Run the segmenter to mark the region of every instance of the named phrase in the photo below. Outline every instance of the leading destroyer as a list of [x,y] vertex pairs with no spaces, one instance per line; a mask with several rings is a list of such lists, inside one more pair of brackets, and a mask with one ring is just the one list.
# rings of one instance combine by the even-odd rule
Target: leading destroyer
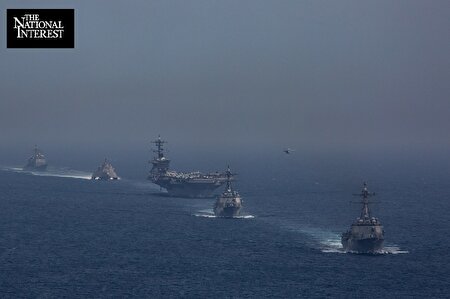
[[226,173],[227,179],[225,191],[218,197],[215,203],[214,208],[214,214],[218,217],[232,218],[238,216],[242,207],[242,203],[243,201],[238,192],[233,189],[231,181],[232,175],[229,165]]
[[180,172],[169,170],[170,159],[166,158],[164,154],[164,144],[167,142],[163,140],[158,135],[158,139],[152,142],[156,145],[156,150],[153,151],[157,154],[150,162],[152,165],[148,178],[152,182],[161,187],[167,190],[169,196],[178,197],[192,197],[202,198],[213,197],[213,194],[216,189],[224,184],[228,179],[226,174],[217,172],[204,174],[200,172]]
[[45,171],[47,168],[47,163],[44,155],[41,150],[38,149],[36,145],[35,145],[33,157],[32,155],[28,160],[27,164],[23,167],[23,170],[41,171]]
[[356,194],[362,198],[361,203],[363,205],[360,216],[356,220],[348,231],[342,234],[341,240],[344,250],[350,252],[372,254],[380,253],[383,246],[384,238],[384,232],[383,227],[378,219],[374,217],[372,217],[369,208],[369,197],[376,194],[368,192],[367,184],[365,182],[361,194]]

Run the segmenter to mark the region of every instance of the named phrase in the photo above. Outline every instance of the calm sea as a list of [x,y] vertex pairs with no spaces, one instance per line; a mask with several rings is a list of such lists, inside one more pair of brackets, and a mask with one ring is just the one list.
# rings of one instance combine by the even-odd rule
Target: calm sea
[[[317,156],[311,158],[281,154],[270,157],[251,157],[233,162],[231,166],[239,175],[236,187],[244,198],[243,216],[238,219],[220,219],[212,216],[213,199],[170,198],[159,195],[159,188],[145,180],[145,172],[141,175],[123,167],[117,171],[124,178],[120,181],[108,182],[89,181],[89,171],[52,166],[46,174],[24,172],[16,167],[3,166],[0,174],[0,298],[159,298],[181,297],[194,298],[293,298],[450,298],[450,233],[450,174],[448,161],[424,157],[390,158],[341,157],[337,159]],[[360,207],[352,193],[358,193],[366,180],[370,190],[376,193],[372,210],[385,226],[385,254],[372,256],[343,253],[339,237],[359,214]]]

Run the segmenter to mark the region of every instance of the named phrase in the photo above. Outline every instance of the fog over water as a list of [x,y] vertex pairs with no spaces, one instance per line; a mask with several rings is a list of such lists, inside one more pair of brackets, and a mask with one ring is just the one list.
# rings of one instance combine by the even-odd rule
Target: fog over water
[[[0,278],[0,298],[416,298],[449,298],[450,289],[450,239],[448,235],[450,202],[450,0],[325,1],[321,0],[103,0],[38,0],[32,1],[0,0],[0,24],[5,24],[6,8],[75,8],[75,49],[6,49],[5,29],[0,26]],[[160,135],[169,142],[166,149],[172,171],[224,171],[228,164],[237,175],[232,187],[244,198],[240,219],[225,219],[214,216],[215,198],[170,198],[159,187],[146,179],[151,166],[147,162],[154,156],[149,143]],[[362,211],[356,196],[365,181],[376,195],[370,202],[371,216],[379,218],[385,231],[384,253],[376,256],[345,254],[340,238]],[[22,170],[36,143],[44,151],[49,165],[46,172]],[[90,180],[91,174],[107,157],[122,180],[106,181]],[[295,150],[289,155],[282,152],[287,147]],[[224,186],[216,188],[217,195],[224,191]]]
[[269,151],[285,147],[308,151],[378,151],[421,152],[430,150],[449,151],[450,107],[450,45],[448,38],[450,1],[133,1],[36,1],[24,3],[7,0],[0,3],[0,9],[5,13],[6,8],[76,8],[76,49],[6,49],[4,29],[0,41],[0,153],[9,157],[0,159],[2,163],[27,155],[35,142],[55,156],[100,152],[93,160],[120,153],[148,155],[149,140],[161,134],[171,142],[172,149],[195,151],[197,146],[202,147],[199,153],[223,150]]

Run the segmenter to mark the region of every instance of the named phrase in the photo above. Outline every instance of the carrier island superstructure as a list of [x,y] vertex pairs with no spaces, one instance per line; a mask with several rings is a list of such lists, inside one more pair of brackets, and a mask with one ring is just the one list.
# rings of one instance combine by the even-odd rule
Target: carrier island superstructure
[[162,188],[166,189],[169,196],[178,197],[209,198],[214,196],[214,191],[221,186],[226,183],[228,179],[226,174],[217,172],[210,173],[192,172],[182,172],[174,171],[169,169],[170,161],[164,154],[164,145],[167,143],[159,137],[153,142],[157,148],[153,151],[156,155],[153,159],[148,162],[152,164],[148,179],[152,182]]

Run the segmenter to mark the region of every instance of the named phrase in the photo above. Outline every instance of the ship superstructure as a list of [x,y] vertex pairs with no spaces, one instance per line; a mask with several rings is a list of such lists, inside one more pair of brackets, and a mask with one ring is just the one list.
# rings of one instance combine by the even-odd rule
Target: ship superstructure
[[214,214],[219,217],[225,217],[230,218],[238,216],[242,207],[242,199],[237,191],[233,189],[231,180],[232,174],[229,166],[226,172],[227,179],[225,191],[218,197],[215,203],[214,208]]
[[367,185],[365,182],[363,188],[360,194],[358,194],[362,199],[360,203],[362,204],[362,208],[360,216],[356,220],[348,231],[342,234],[341,240],[344,250],[357,253],[362,253],[373,254],[378,253],[382,250],[384,239],[384,232],[383,227],[378,219],[372,216],[369,207],[369,197],[376,195],[368,191]]
[[36,145],[35,146],[33,155],[29,158],[27,164],[22,168],[25,170],[44,171],[47,169],[47,163],[44,155],[41,150],[38,149]]
[[118,180],[119,178],[112,165],[108,162],[106,157],[104,161],[92,175],[91,179],[94,180]]
[[169,170],[170,160],[164,154],[164,147],[167,142],[163,140],[158,135],[158,139],[152,142],[156,145],[156,149],[154,151],[157,155],[149,162],[152,164],[152,168],[149,174],[148,179],[157,185],[167,190],[169,196],[180,197],[200,197],[198,198],[212,197],[216,189],[221,186],[227,181],[227,177],[225,174],[217,172],[212,173],[190,172],[181,172]]

